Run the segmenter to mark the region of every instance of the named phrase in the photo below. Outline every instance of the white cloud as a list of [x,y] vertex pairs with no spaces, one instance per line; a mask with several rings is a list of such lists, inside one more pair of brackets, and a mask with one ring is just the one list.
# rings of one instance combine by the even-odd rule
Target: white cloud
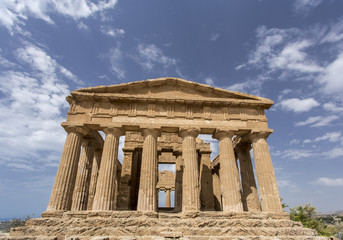
[[319,106],[319,103],[315,100],[312,98],[301,99],[295,98],[291,98],[289,99],[285,99],[280,102],[279,105],[281,105],[282,109],[289,111],[300,112],[306,112],[310,110],[315,107]]
[[268,78],[262,75],[259,75],[256,79],[252,80],[248,80],[234,84],[226,88],[226,89],[230,91],[234,91],[243,92],[255,95],[260,95],[260,91],[261,87],[263,84]]
[[288,70],[293,71],[297,71],[307,73],[318,72],[322,72],[323,68],[319,66],[312,60],[309,57],[304,50],[314,44],[307,40],[300,40],[302,41],[292,42],[285,46],[280,53],[271,59],[269,65],[272,70],[278,69],[282,69],[286,68]]
[[109,59],[111,67],[111,71],[120,79],[124,79],[126,74],[125,70],[122,64],[123,54],[119,46],[109,50],[108,54],[105,55],[106,58]]
[[[280,29],[276,28],[268,29],[264,26],[257,28],[257,34],[258,42],[255,50],[250,54],[247,66],[253,66],[257,68],[266,67],[271,71],[283,70],[300,72],[301,73],[314,73],[323,71],[322,67],[318,66],[316,62],[305,51],[314,45],[313,40],[306,39],[302,32],[298,29],[293,28],[289,29]],[[244,65],[239,66],[235,69],[241,69]]]
[[114,38],[122,36],[126,33],[125,32],[123,29],[113,28],[109,26],[101,26],[100,31],[104,34]]
[[290,141],[290,145],[296,145],[300,143],[300,140],[298,139],[293,139]]
[[323,1],[324,0],[296,0],[294,4],[294,9],[296,13],[301,13],[308,14],[309,12],[310,11],[320,5]]
[[220,34],[218,33],[212,33],[209,39],[211,41],[216,41],[220,36]]
[[85,84],[79,79],[78,78],[78,77],[71,72],[69,70],[62,66],[58,66],[58,68],[57,68],[60,72],[62,74],[67,78],[71,80],[80,85],[81,85]]
[[54,77],[55,74],[60,73],[64,75],[64,76],[78,84],[82,84],[84,83],[80,80],[72,73],[64,67],[60,65],[45,52],[42,49],[32,45],[28,45],[24,48],[20,48],[16,50],[16,57],[21,61],[28,64],[35,72],[39,73],[44,74],[47,79]]
[[343,149],[340,147],[338,147],[333,149],[329,151],[328,151],[323,154],[325,158],[326,157],[330,159],[333,159],[338,157],[342,157],[343,155]]
[[249,81],[245,81],[247,82],[237,83],[232,85],[227,88],[228,90],[233,91],[242,91],[248,87],[249,85]]
[[[66,132],[59,126],[60,122],[64,121],[64,113],[68,104],[66,103],[65,98],[69,93],[69,89],[65,81],[71,80],[76,76],[59,64],[41,48],[28,44],[27,46],[20,48],[13,52],[18,60],[14,69],[0,72],[0,90],[2,97],[0,100],[0,149],[1,153],[0,160],[0,165],[4,165],[10,168],[14,169],[30,171],[36,170],[40,171],[52,166],[55,167],[58,162],[65,138]],[[26,72],[21,70],[26,68]],[[20,70],[16,72],[16,68]]]
[[79,22],[77,25],[78,28],[82,31],[86,32],[90,32],[91,31],[89,27],[84,23],[83,22]]
[[141,65],[143,69],[148,70],[152,70],[157,66],[161,66],[165,69],[172,67],[178,68],[177,67],[177,59],[171,58],[172,57],[167,57],[160,48],[159,48],[154,44],[146,44],[141,43],[140,45],[139,43],[137,50],[139,55],[134,57],[134,59]]
[[315,138],[315,141],[322,141],[327,140],[331,142],[339,142],[341,139],[341,133],[339,132],[329,132],[331,133],[326,133],[326,134],[320,137]]
[[299,190],[296,184],[295,184],[289,180],[283,179],[281,180],[277,180],[277,184],[279,188],[284,188],[288,190],[289,191],[296,192],[300,191]]
[[214,83],[213,79],[209,77],[205,78],[205,83],[209,85],[213,85]]
[[[269,29],[264,26],[258,27],[256,31],[257,42],[256,46],[249,55],[247,62],[243,63],[236,67],[236,70],[248,69],[260,70],[264,71],[257,76],[263,76],[268,80],[274,79],[287,80],[291,79],[301,81],[311,81],[317,85],[319,84],[324,87],[322,93],[336,99],[343,99],[343,81],[341,76],[343,76],[343,41],[343,17],[334,23],[325,25],[317,25],[311,26],[307,29],[291,28],[286,29],[274,28]],[[332,60],[331,57],[324,58],[317,55],[323,51],[339,52],[336,59]],[[241,87],[242,84],[234,87]],[[305,1],[311,5],[310,1]]]
[[309,117],[307,120],[298,122],[295,123],[295,126],[304,126],[309,125],[312,127],[320,127],[329,125],[332,121],[339,119],[339,117],[335,115],[331,115],[333,116],[321,116]]
[[280,151],[272,152],[272,155],[276,156],[280,156],[282,158],[286,158],[290,159],[295,160],[312,157],[313,156],[317,154],[308,149],[288,149],[284,151]]
[[343,107],[337,106],[336,103],[332,102],[328,102],[330,103],[325,103],[323,106],[324,109],[328,111],[336,112],[341,113],[343,112]]
[[2,55],[3,52],[1,48],[0,49],[0,66],[7,68],[12,67],[16,66],[15,65],[15,64],[10,61],[3,56]]
[[2,0],[0,3],[0,24],[6,27],[12,35],[15,31],[21,32],[21,26],[25,25],[25,21],[30,17],[40,19],[50,24],[54,23],[52,19],[49,17],[49,13],[57,13],[66,17],[72,18],[76,20],[83,18],[86,18],[98,12],[101,12],[107,9],[113,8],[118,0],[99,1],[96,3],[94,3],[89,0],[54,0],[50,1],[40,0],[24,0],[18,1],[6,0]]
[[329,94],[342,94],[343,88],[343,52],[341,52],[335,60],[327,66],[323,74],[319,79],[319,80],[323,85],[324,83],[324,91]]
[[343,139],[341,132],[330,132],[320,137],[316,137],[316,138],[312,140],[310,139],[306,139],[302,142],[305,143],[309,143],[322,141],[337,142],[341,142]]
[[327,34],[325,34],[321,41],[321,43],[326,43],[324,42],[330,43],[334,43],[343,40],[343,18],[342,18],[339,20],[334,24],[329,26],[328,29],[324,29],[327,31]]
[[343,178],[337,178],[335,179],[333,178],[322,177],[312,183],[317,184],[327,186],[342,187],[343,185]]

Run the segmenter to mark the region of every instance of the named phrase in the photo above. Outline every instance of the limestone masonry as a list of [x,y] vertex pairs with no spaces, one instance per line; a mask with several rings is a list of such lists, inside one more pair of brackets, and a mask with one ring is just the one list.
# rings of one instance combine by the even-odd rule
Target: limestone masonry
[[[74,91],[67,97],[70,107],[66,121],[61,124],[68,133],[48,206],[41,218],[28,220],[25,227],[13,229],[9,237],[0,237],[0,239],[104,239],[271,239],[327,239],[318,236],[314,230],[303,228],[301,224],[290,220],[288,214],[283,211],[266,137],[274,131],[268,128],[265,110],[270,108],[274,102],[268,99],[242,93],[225,90],[176,78],[161,78],[124,84],[86,88]],[[200,134],[208,134],[219,141],[219,154],[211,163],[210,156],[211,152],[209,144],[196,137]],[[124,155],[122,164],[118,160],[118,150],[120,136],[125,136]],[[165,207],[158,207],[159,195],[160,190],[166,193]],[[173,164],[175,171],[159,171],[158,166],[162,164]],[[250,154],[252,148],[257,184]],[[104,140],[99,131],[103,131],[106,136]]]

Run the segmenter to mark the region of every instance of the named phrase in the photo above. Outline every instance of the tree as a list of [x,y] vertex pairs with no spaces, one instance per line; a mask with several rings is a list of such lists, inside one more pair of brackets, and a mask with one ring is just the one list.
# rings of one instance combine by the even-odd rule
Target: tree
[[301,206],[301,205],[294,208],[290,208],[290,216],[291,220],[300,222],[302,223],[304,227],[310,228],[316,230],[320,236],[326,236],[328,237],[336,234],[337,232],[336,228],[332,226],[328,226],[326,225],[320,220],[316,218],[317,212],[316,213],[316,208],[311,206],[311,204],[307,204],[303,206]]
[[25,226],[25,222],[33,217],[29,216],[31,215],[27,215],[26,218],[20,219],[22,218],[12,218],[14,219],[10,220],[10,224],[9,225],[5,231],[6,232],[10,232],[10,229],[13,228]]
[[283,198],[280,198],[282,205],[283,210],[284,209],[290,207],[285,203],[283,202]]

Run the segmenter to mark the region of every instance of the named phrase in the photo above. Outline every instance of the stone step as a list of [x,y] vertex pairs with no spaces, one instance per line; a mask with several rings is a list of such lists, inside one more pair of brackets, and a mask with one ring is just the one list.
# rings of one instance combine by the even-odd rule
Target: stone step
[[53,236],[48,237],[46,236],[29,236],[25,237],[11,236],[5,236],[7,237],[0,236],[0,240],[169,240],[173,239],[186,240],[329,240],[329,238],[316,236],[271,236],[273,237],[267,236],[255,236],[249,235],[251,236],[205,236],[207,237],[201,236],[183,236],[174,238],[170,238],[161,236],[132,236],[134,237],[126,236],[91,236],[93,237],[87,236],[59,236],[61,237]]
[[46,219],[43,218],[39,219],[32,219],[27,222],[26,226],[66,226],[68,227],[73,226],[77,227],[86,226],[95,226],[100,224],[103,226],[119,227],[138,226],[145,226],[149,227],[162,226],[171,226],[176,227],[180,226],[193,227],[262,227],[302,227],[301,223],[288,220],[269,220],[247,219],[215,219],[217,220],[209,219],[152,219],[138,218],[122,219],[100,218],[78,219]]
[[315,236],[316,232],[310,229],[298,227],[281,227],[277,228],[265,227],[207,227],[200,228],[196,227],[161,227],[157,226],[153,227],[105,227],[101,226],[97,227],[67,227],[61,226],[59,227],[24,227],[15,229],[11,231],[11,235],[15,236],[26,235],[30,236],[43,235],[52,235],[61,234],[85,236],[104,235],[115,235],[120,236],[124,235],[133,236],[145,236],[154,235],[159,236],[163,232],[180,232],[186,236],[247,236],[251,235],[258,236]]

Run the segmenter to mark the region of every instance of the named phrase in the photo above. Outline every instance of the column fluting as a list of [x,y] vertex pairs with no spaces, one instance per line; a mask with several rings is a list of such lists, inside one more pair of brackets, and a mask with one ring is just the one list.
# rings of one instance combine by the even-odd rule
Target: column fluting
[[171,189],[166,189],[166,207],[169,208],[171,207]]
[[259,200],[254,174],[250,153],[251,148],[251,144],[247,142],[243,142],[236,146],[236,148],[238,151],[238,155],[240,166],[242,186],[242,196],[243,206],[245,211],[260,211],[260,205]]
[[93,160],[92,170],[90,183],[89,188],[88,201],[87,206],[87,210],[92,210],[93,203],[96,190],[96,187],[98,176],[100,165],[100,163],[102,152],[101,150],[95,150]]
[[251,134],[251,139],[253,148],[253,152],[257,177],[260,196],[262,211],[275,212],[281,212],[283,211],[280,198],[274,171],[267,142],[266,139],[271,132],[261,132],[257,133]]
[[122,166],[121,178],[119,186],[118,205],[117,203],[118,210],[129,210],[131,206],[131,197],[132,179],[133,177],[131,176],[132,172],[133,153],[134,149],[124,149],[123,147],[124,156]]
[[122,129],[116,128],[107,128],[103,130],[106,135],[101,161],[95,195],[94,197],[92,210],[115,210],[114,202],[115,192],[115,183],[117,171],[117,162],[118,154],[119,138],[123,133]]
[[173,153],[176,155],[176,173],[175,186],[174,209],[177,213],[178,212],[182,211],[182,187],[183,169],[183,161],[181,153],[177,152]]
[[92,168],[94,153],[94,143],[92,143],[90,139],[84,139],[82,143],[82,147],[81,154],[79,162],[75,185],[73,195],[71,210],[76,211],[87,210],[88,197],[90,180]]
[[237,167],[236,160],[233,147],[233,143],[231,139],[234,134],[232,131],[219,131],[214,134],[214,138],[219,139],[220,170],[220,178],[222,197],[222,206],[223,212],[239,212],[243,211],[243,209],[240,186],[241,186],[240,181],[239,173]]
[[182,145],[182,156],[184,164],[182,183],[182,211],[185,212],[200,211],[200,198],[199,175],[199,169],[197,157],[196,146],[196,138],[199,134],[199,130],[195,129],[182,129],[178,134],[183,138]]
[[77,127],[66,127],[65,129],[68,133],[59,165],[50,199],[47,209],[47,211],[60,210],[70,210],[72,202],[72,197],[75,184],[75,180],[77,172],[78,163],[80,155],[81,145],[82,138],[85,133],[84,129]]
[[212,179],[213,183],[213,187],[214,201],[214,209],[217,211],[221,211],[222,209],[222,201],[221,188],[220,179],[220,175],[218,167],[217,167],[213,169]]
[[211,162],[210,157],[211,152],[210,150],[208,151],[200,151],[201,158],[200,163],[199,181],[200,185],[200,194],[201,206],[201,210],[212,211],[214,210],[214,196],[212,180]]
[[141,131],[144,138],[142,155],[141,170],[139,188],[138,198],[137,211],[149,212],[151,211],[153,212],[157,210],[157,192],[156,188],[158,173],[157,147],[157,138],[160,134],[159,130],[155,129],[145,129]]

